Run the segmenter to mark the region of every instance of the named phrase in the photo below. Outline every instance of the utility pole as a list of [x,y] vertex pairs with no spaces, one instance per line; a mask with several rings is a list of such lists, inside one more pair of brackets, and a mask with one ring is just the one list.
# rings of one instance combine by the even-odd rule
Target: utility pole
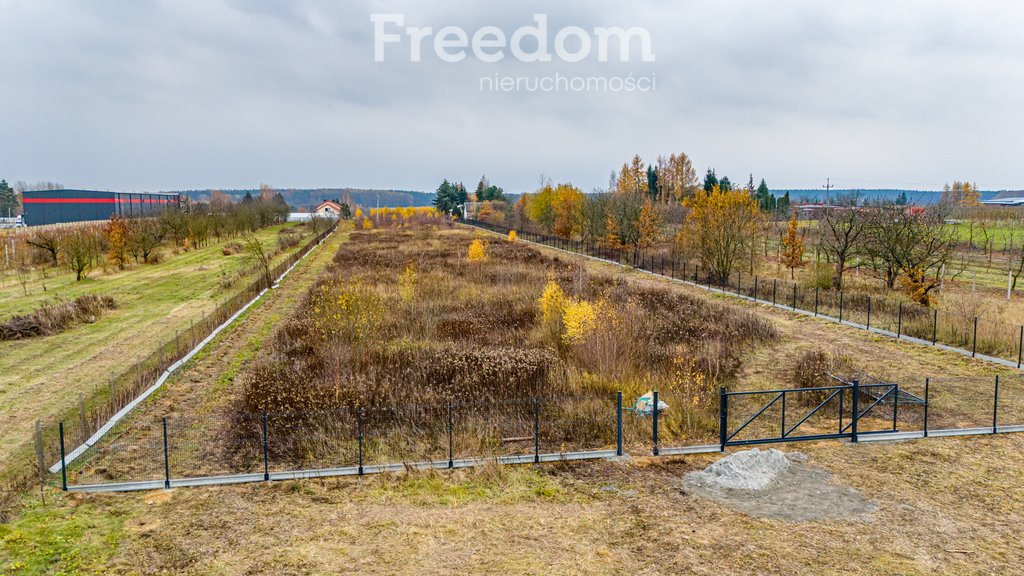
[[830,200],[829,196],[831,187],[830,184],[830,178],[827,178],[827,182],[825,187],[824,185],[824,187],[826,191],[826,205],[830,205]]

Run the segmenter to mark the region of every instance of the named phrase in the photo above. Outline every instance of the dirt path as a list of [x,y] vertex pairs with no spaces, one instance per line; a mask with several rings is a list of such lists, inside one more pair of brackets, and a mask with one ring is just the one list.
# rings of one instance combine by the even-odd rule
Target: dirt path
[[121,424],[100,445],[99,452],[89,455],[74,471],[74,483],[102,481],[109,477],[143,479],[161,475],[162,460],[154,456],[157,445],[162,443],[161,419],[166,417],[175,431],[189,429],[188,439],[178,434],[179,455],[178,468],[186,467],[190,470],[174,470],[176,476],[184,474],[203,463],[198,454],[180,455],[190,450],[189,439],[220,434],[230,420],[230,405],[235,397],[235,379],[255,356],[276,323],[287,316],[309,287],[323,271],[348,236],[348,231],[338,231],[291,272],[278,288],[269,292],[255,305],[221,334]]

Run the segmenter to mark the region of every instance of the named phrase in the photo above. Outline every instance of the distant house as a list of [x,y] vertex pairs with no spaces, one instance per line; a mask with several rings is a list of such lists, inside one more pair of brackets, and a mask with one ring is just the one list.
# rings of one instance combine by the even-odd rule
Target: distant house
[[323,216],[335,218],[339,218],[342,213],[342,206],[337,200],[325,200],[315,208],[314,213],[319,216]]

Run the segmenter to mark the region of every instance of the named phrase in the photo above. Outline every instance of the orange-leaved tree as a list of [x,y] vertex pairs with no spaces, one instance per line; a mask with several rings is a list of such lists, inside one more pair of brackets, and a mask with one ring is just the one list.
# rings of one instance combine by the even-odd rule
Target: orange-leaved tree
[[803,256],[805,248],[804,241],[804,235],[800,232],[796,212],[795,210],[787,223],[785,236],[782,241],[783,249],[781,258],[783,263],[791,272],[791,279],[795,277],[795,269],[803,266]]
[[129,261],[129,242],[131,235],[131,227],[129,221],[122,216],[116,214],[111,216],[103,229],[103,235],[107,245],[107,256],[109,260],[123,270]]
[[658,242],[662,236],[662,221],[660,213],[654,203],[648,199],[644,203],[640,213],[638,224],[638,239],[636,243],[637,247],[641,250],[645,250]]

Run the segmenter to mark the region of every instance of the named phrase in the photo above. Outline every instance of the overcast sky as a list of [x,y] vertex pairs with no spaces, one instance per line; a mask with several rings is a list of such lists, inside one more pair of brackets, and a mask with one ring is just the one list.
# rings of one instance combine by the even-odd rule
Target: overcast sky
[[[651,162],[660,154],[686,151],[701,174],[709,167],[739,183],[752,173],[776,188],[819,188],[829,176],[838,187],[935,189],[954,179],[974,180],[984,189],[1024,189],[1024,3],[1017,1],[773,1],[769,0],[516,2],[501,7],[475,2],[369,2],[234,0],[102,1],[0,0],[0,178],[57,181],[69,187],[147,191],[211,187],[364,187],[433,190],[443,177],[474,183],[482,173],[513,193],[534,188],[541,174],[589,189],[606,186],[610,172],[636,153]],[[463,62],[441,62],[427,37],[421,62],[411,62],[409,37],[385,46],[384,62],[374,62],[374,13],[403,13],[406,26],[460,26],[470,36],[482,26],[495,25],[509,36],[539,13],[547,14],[549,43],[563,27],[641,27],[649,31],[655,62],[643,62],[636,43],[629,62],[600,62],[595,50],[582,62],[519,63],[508,49],[500,63],[481,62],[469,49]],[[482,92],[481,77],[554,76],[653,77],[656,89],[645,92]]]

